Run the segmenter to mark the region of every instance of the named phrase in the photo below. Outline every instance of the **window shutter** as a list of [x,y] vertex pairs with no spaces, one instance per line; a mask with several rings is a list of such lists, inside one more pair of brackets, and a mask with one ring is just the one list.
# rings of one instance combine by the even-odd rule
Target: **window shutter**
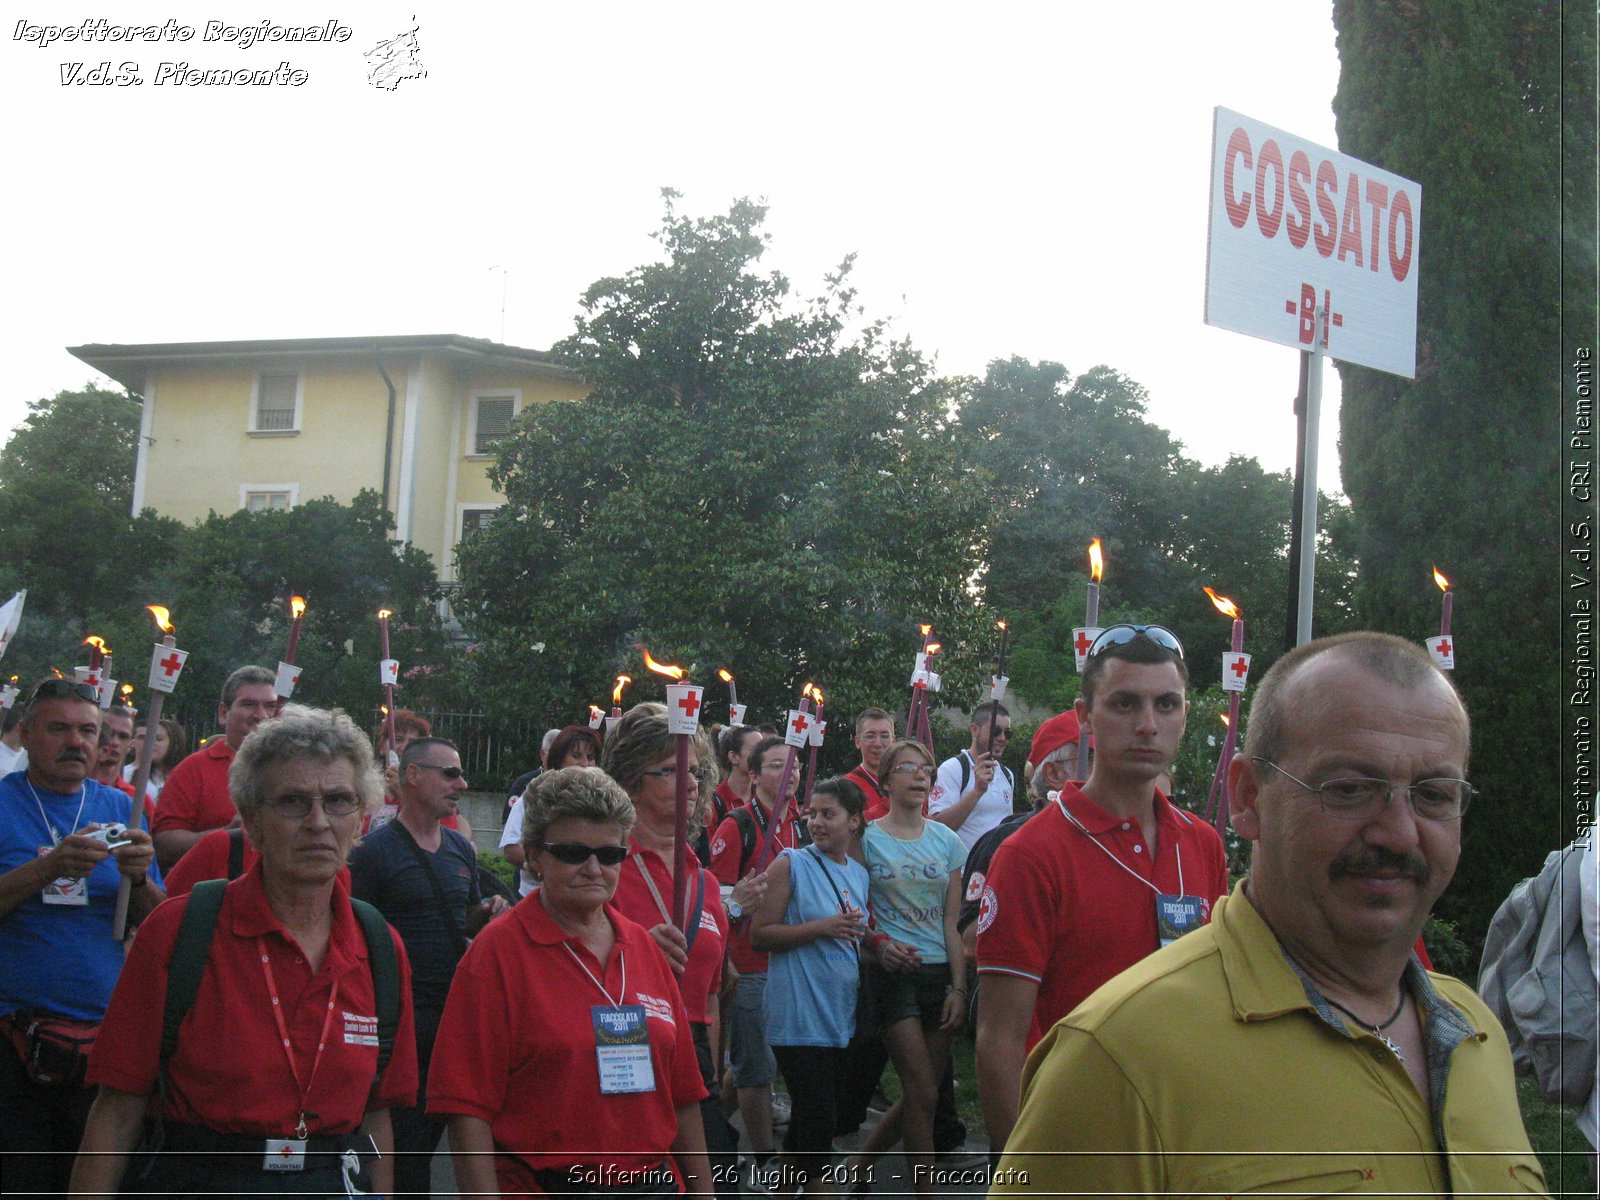
[[299,377],[293,374],[264,375],[259,380],[256,430],[261,431],[282,431],[294,429],[295,405]]
[[474,452],[481,455],[491,453],[494,443],[503,438],[509,433],[514,407],[514,400],[509,396],[478,399]]

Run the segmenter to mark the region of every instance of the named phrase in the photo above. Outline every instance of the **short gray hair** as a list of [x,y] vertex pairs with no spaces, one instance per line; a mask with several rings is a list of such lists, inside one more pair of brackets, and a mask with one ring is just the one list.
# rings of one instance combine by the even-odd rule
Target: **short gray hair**
[[1067,768],[1070,774],[1076,763],[1079,744],[1075,741],[1064,743],[1042,758],[1035,767],[1030,783],[1030,791],[1035,798],[1042,801],[1047,799],[1050,788],[1045,779],[1044,769],[1045,763],[1053,764]]
[[625,838],[635,823],[634,804],[622,787],[600,768],[575,766],[544,772],[530,784],[524,797],[524,809],[521,841],[525,848],[541,846],[551,825],[565,817],[618,826]]
[[289,703],[278,717],[264,721],[242,741],[228,773],[230,796],[241,814],[261,808],[265,802],[264,777],[267,768],[276,763],[308,759],[349,761],[354,771],[356,792],[366,812],[377,807],[383,792],[383,779],[376,769],[369,740],[342,709],[323,710]]
[[276,673],[262,666],[246,665],[235,669],[226,679],[221,693],[220,702],[223,708],[230,708],[239,693],[244,687],[258,685],[276,685]]

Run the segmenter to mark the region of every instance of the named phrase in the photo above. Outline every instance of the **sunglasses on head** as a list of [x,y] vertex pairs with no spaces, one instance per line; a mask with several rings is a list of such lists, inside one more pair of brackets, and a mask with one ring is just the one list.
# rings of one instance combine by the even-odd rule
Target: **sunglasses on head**
[[60,678],[52,678],[40,682],[33,690],[29,697],[28,704],[43,700],[74,697],[94,703],[98,703],[99,696],[97,690],[86,683]]
[[1177,654],[1180,659],[1184,658],[1183,646],[1177,636],[1163,626],[1154,624],[1124,624],[1107,627],[1095,638],[1088,651],[1087,657],[1093,657],[1110,647],[1128,644],[1138,638],[1143,638]]
[[575,866],[585,863],[592,855],[602,867],[613,867],[619,865],[628,854],[628,847],[612,844],[597,846],[569,842],[557,843],[542,843],[542,848],[562,863]]

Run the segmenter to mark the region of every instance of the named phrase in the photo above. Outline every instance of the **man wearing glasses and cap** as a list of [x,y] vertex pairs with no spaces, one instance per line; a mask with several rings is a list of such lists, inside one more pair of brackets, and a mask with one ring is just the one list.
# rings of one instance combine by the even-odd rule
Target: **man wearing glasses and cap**
[[0,779],[0,1166],[8,1192],[63,1194],[94,1093],[84,1083],[88,1052],[123,964],[124,945],[112,936],[114,908],[122,879],[131,880],[129,914],[137,922],[163,898],[149,834],[136,827],[131,796],[89,778],[98,753],[101,713],[93,687],[63,679],[48,679],[34,687],[20,722],[28,767]]
[[1466,780],[1469,719],[1454,689],[1421,648],[1387,634],[1355,633],[1306,643],[1278,660],[1256,694],[1243,752],[1230,763],[1230,816],[1236,831],[1254,844],[1249,877],[1217,904],[1211,924],[1107,983],[1048,1034],[1028,1064],[1021,1111],[1002,1165],[1029,1174],[1027,1189],[1001,1171],[996,1192],[1067,1190],[1077,1194],[1368,1193],[1390,1196],[1546,1193],[1544,1177],[1522,1127],[1507,1040],[1494,1015],[1464,983],[1425,971],[1412,952],[1425,918],[1453,875],[1472,789]]
[[978,1008],[977,1052],[979,1092],[992,1147],[1004,1147],[1017,1115],[1024,1057],[1052,1026],[1106,980],[1207,921],[1213,901],[1227,891],[1227,868],[1220,837],[1206,822],[1170,804],[1156,784],[1175,760],[1186,721],[1188,676],[1179,639],[1163,627],[1122,624],[1104,629],[1089,651],[1075,708],[1083,736],[1093,735],[1097,754],[1089,778],[1081,786],[1065,781],[1051,804],[998,847],[984,882],[976,931],[981,998]]
[[456,745],[445,739],[430,736],[412,739],[401,752],[396,791],[397,816],[364,837],[350,856],[351,896],[372,903],[402,937],[411,963],[419,1081],[416,1105],[391,1111],[395,1156],[395,1193],[429,1193],[431,1158],[443,1135],[445,1121],[426,1115],[427,1076],[439,1023],[454,975],[469,938],[507,906],[503,897],[481,898],[474,847],[464,835],[441,824],[458,810],[460,794],[468,788]]

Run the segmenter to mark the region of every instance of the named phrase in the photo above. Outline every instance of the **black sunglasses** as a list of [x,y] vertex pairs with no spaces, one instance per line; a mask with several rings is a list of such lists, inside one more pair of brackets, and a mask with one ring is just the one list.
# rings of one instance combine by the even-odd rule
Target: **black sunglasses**
[[612,844],[594,847],[579,843],[547,843],[542,843],[542,848],[559,861],[569,865],[581,865],[593,856],[602,867],[613,867],[619,865],[628,855],[628,847]]
[[75,697],[93,703],[98,703],[99,696],[97,690],[86,683],[60,678],[52,678],[40,682],[34,687],[27,701],[30,705],[41,700]]
[[1175,653],[1182,659],[1184,655],[1182,643],[1171,631],[1160,625],[1152,624],[1118,624],[1105,628],[1095,639],[1088,650],[1087,657],[1093,657],[1112,646],[1125,645],[1141,637]]
[[464,777],[464,769],[459,766],[444,766],[421,762],[415,762],[410,765],[419,767],[439,772],[444,779],[453,781]]

